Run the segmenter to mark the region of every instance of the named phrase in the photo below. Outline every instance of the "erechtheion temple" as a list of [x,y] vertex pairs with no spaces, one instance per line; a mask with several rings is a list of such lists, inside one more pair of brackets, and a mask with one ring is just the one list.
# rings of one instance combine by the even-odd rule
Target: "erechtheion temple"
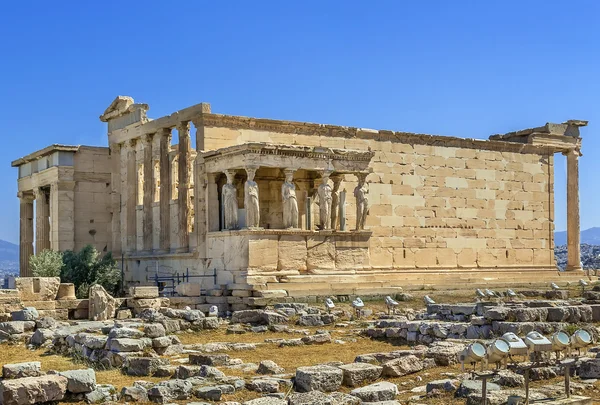
[[12,162],[19,172],[21,275],[27,276],[29,255],[42,249],[78,249],[89,243],[121,260],[127,285],[149,285],[156,270],[188,271],[195,275],[217,275],[202,279],[203,289],[220,288],[249,304],[256,297],[372,293],[426,285],[453,286],[475,282],[492,285],[542,283],[558,276],[553,252],[554,180],[554,154],[567,155],[568,268],[559,277],[580,279],[578,169],[581,145],[580,128],[588,123],[574,120],[518,131],[479,140],[215,114],[205,102],[157,119],[147,118],[148,105],[120,95],[99,118],[108,124],[108,147],[53,145]]

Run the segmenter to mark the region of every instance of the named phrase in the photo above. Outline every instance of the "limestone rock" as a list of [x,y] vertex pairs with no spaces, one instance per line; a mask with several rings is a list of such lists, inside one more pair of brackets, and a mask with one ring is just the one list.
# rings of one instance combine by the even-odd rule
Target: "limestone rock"
[[399,377],[410,374],[415,373],[423,369],[423,365],[420,359],[413,355],[410,355],[402,357],[387,362],[383,364],[383,375],[388,376],[395,377]]
[[172,379],[174,380],[163,381],[158,383],[148,390],[148,396],[151,401],[163,404],[175,400],[185,400],[191,397],[193,386],[190,382],[178,379]]
[[287,317],[276,312],[255,309],[253,310],[248,310],[238,311],[234,312],[231,319],[231,323],[245,323],[261,325],[269,325],[287,323]]
[[95,321],[102,321],[114,318],[117,305],[115,299],[100,285],[97,284],[90,287],[89,292],[89,319]]
[[148,402],[148,396],[147,391],[144,387],[138,386],[134,386],[130,387],[123,387],[121,391],[121,400],[129,402]]
[[92,392],[96,387],[96,379],[95,370],[91,369],[77,370],[72,370],[61,372],[58,374],[68,379],[67,391],[73,393],[85,393]]
[[42,328],[38,328],[31,337],[30,340],[30,344],[31,344],[35,346],[41,346],[48,342],[52,340],[54,336],[54,332],[51,330]]
[[166,335],[166,331],[164,326],[163,325],[158,323],[153,323],[155,324],[150,324],[144,325],[144,334],[148,337],[153,338],[162,337]]
[[301,339],[304,344],[309,345],[314,344],[318,344],[331,343],[332,339],[329,333],[321,333],[317,334],[303,337]]
[[288,405],[288,400],[272,397],[261,397],[263,398],[259,398],[247,401],[244,402],[243,405]]
[[128,375],[137,376],[148,376],[153,375],[160,366],[168,365],[168,361],[169,360],[155,357],[128,357],[125,361],[123,368],[123,372]]
[[350,394],[359,398],[364,402],[390,401],[394,399],[398,393],[398,389],[396,385],[389,382],[385,381],[352,390]]
[[60,285],[60,277],[19,277],[15,279],[15,288],[19,291],[19,296],[22,301],[55,301]]
[[85,398],[88,403],[92,404],[117,401],[118,397],[118,393],[116,389],[113,385],[107,384],[98,384],[95,390],[89,393],[85,394]]
[[9,321],[5,322],[0,322],[0,332],[3,332],[10,335],[17,334],[21,334],[25,332],[25,322],[23,321]]
[[358,398],[354,396],[345,393],[337,392],[333,392],[328,395],[335,401],[335,405],[358,405],[362,404],[362,401]]
[[245,387],[249,390],[261,393],[274,393],[279,391],[279,384],[277,380],[273,379],[254,379],[247,383]]
[[596,379],[600,378],[600,358],[594,358],[596,359],[591,359],[583,361],[579,369],[579,376],[583,379]]
[[13,321],[34,321],[39,318],[39,313],[35,307],[27,307],[23,309],[18,311],[16,311],[11,313],[11,317]]
[[492,381],[497,384],[504,387],[519,387],[524,386],[525,380],[523,376],[509,370],[498,370],[496,375]]
[[11,364],[6,364],[2,366],[2,377],[5,379],[9,379],[40,376],[42,374],[41,369],[41,363],[37,361],[32,362],[28,362]]
[[300,367],[296,371],[296,387],[298,392],[307,392],[316,390],[326,392],[336,391],[341,386],[343,378],[343,372],[340,368],[324,365],[316,365],[318,366]]
[[289,405],[338,405],[338,402],[328,395],[320,391],[311,391],[306,393],[294,393],[290,395],[289,400]]
[[221,389],[217,386],[206,386],[198,388],[194,392],[195,396],[200,399],[204,399],[212,401],[220,401],[223,393]]
[[256,372],[258,374],[283,374],[285,371],[285,369],[277,365],[274,361],[270,360],[265,360],[261,361]]
[[457,390],[456,389],[455,382],[449,379],[445,379],[443,380],[437,380],[428,382],[426,386],[426,392],[428,393],[433,391],[434,390],[445,391],[449,392]]
[[136,339],[144,337],[144,332],[137,329],[125,327],[120,328],[116,327],[111,329],[108,335],[109,338],[129,338]]
[[[456,397],[467,397],[472,394],[477,394],[481,395],[482,389],[482,380],[463,380],[455,394]],[[501,389],[499,385],[488,381],[487,384],[487,391],[498,391]]]
[[458,363],[458,354],[464,349],[465,345],[463,344],[444,341],[437,341],[430,345],[426,352],[425,351],[425,356],[429,358],[433,358],[438,366],[447,366],[452,365]]
[[196,365],[219,366],[226,365],[229,361],[229,355],[225,354],[214,354],[210,353],[208,354],[189,354],[189,360],[190,364]]
[[119,338],[114,339],[110,339],[108,342],[109,346],[109,350],[116,352],[138,352],[143,350],[146,346],[145,342],[141,339]]
[[382,374],[383,367],[369,364],[367,363],[350,363],[339,367],[343,372],[343,385],[350,387],[354,387],[377,380]]
[[55,401],[59,401],[63,399],[66,393],[67,385],[67,379],[59,375],[45,375],[43,376],[22,378],[10,380],[5,380],[0,383],[0,402],[4,405],[25,405]]

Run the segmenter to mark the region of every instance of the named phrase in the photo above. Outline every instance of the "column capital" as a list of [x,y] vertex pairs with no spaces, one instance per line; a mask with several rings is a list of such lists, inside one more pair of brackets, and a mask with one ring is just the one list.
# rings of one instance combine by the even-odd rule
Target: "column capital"
[[36,200],[40,199],[45,193],[45,190],[40,186],[33,188],[33,193]]
[[135,148],[135,147],[137,143],[137,138],[133,138],[135,139],[131,139],[127,141],[127,146],[131,148]]
[[181,121],[177,126],[178,135],[181,137],[182,136],[189,137],[190,135],[190,121]]
[[570,149],[562,152],[563,155],[569,157],[570,155],[575,157],[578,158],[582,156],[581,150],[578,148],[573,148],[575,149]]
[[156,132],[157,135],[160,136],[171,136],[172,134],[172,128],[166,127],[162,128],[159,128]]
[[148,144],[151,143],[156,133],[149,133],[144,135],[143,135],[142,139],[144,143]]
[[21,191],[17,193],[17,197],[24,203],[31,203],[33,202],[35,198],[33,194],[26,193],[22,191]]

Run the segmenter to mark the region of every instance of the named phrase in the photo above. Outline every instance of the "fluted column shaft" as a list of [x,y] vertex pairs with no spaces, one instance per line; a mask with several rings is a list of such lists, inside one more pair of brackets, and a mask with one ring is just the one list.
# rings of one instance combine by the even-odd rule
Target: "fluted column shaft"
[[581,153],[577,150],[572,150],[565,153],[567,157],[567,241],[568,255],[566,271],[582,270],[581,264],[580,243],[580,215],[579,210],[580,206],[579,201],[579,173],[578,160]]
[[159,162],[160,168],[160,188],[159,193],[160,205],[159,209],[160,215],[160,231],[159,244],[161,252],[167,252],[170,248],[170,235],[171,231],[170,222],[170,204],[172,193],[171,162],[169,158],[171,139],[172,138],[171,129],[163,129],[157,133],[161,142],[159,146],[160,152]]
[[128,142],[127,159],[127,179],[126,186],[127,192],[126,215],[127,219],[126,223],[127,247],[129,252],[136,252],[137,232],[137,212],[136,214],[138,185],[137,180],[136,153],[136,140],[131,140]]
[[46,190],[40,187],[34,190],[34,194],[36,203],[36,217],[35,224],[36,222],[35,247],[35,253],[38,254],[44,250],[50,249],[50,235],[49,212],[49,207],[48,194]]
[[178,187],[179,225],[179,251],[187,251],[189,248],[189,233],[190,211],[189,207],[190,169],[189,165],[190,161],[190,126],[189,122],[183,122],[177,127],[179,139],[178,153],[179,157],[178,162],[178,178],[179,182]]
[[111,185],[112,189],[111,204],[112,215],[111,250],[114,256],[118,257],[121,253],[121,209],[120,205],[121,195],[121,144],[114,143],[110,145],[111,159]]
[[153,210],[152,205],[154,193],[153,163],[152,156],[152,146],[153,134],[144,135],[143,143],[144,161],[144,166],[143,173],[144,177],[143,188],[143,250],[148,252],[152,250],[153,240]]
[[20,267],[20,277],[31,277],[32,275],[29,266],[29,260],[34,251],[33,246],[33,195],[27,195],[19,192],[20,206],[20,243],[19,247],[20,253],[19,263]]

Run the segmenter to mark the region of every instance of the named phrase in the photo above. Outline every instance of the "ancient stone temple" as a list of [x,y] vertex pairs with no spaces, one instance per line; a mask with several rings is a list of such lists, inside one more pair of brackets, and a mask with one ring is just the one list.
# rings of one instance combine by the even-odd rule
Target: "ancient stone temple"
[[553,252],[554,154],[567,155],[569,267],[560,277],[580,278],[578,168],[581,144],[580,130],[585,120],[551,124],[479,140],[215,114],[205,102],[157,119],[147,119],[148,105],[117,97],[100,118],[108,124],[108,148],[52,146],[13,162],[19,169],[19,196],[21,200],[21,231],[22,273],[27,274],[27,256],[33,252],[33,227],[36,222],[36,248],[68,249],[91,243],[124,259],[125,279],[130,284],[150,284],[156,271],[186,271],[196,275],[215,275],[201,280],[204,288],[222,287],[231,296],[251,304],[253,297],[375,293],[426,285],[455,286],[475,282],[493,285],[545,283],[558,276]]

